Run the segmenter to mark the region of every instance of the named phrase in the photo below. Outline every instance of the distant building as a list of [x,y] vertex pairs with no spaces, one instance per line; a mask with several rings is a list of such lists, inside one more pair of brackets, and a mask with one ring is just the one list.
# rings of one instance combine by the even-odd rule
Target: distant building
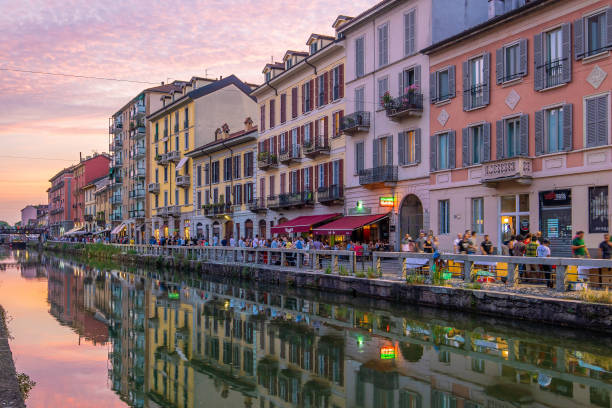
[[39,205],[29,205],[25,207],[21,210],[21,226],[40,226],[39,220],[39,216],[47,213],[48,205],[44,204]]
[[111,212],[111,208],[110,199],[112,192],[109,178],[104,178],[96,183],[96,188],[94,192],[95,210],[95,217],[96,231],[106,231],[110,232],[111,226],[111,222],[110,218]]
[[73,166],[63,169],[50,179],[51,186],[47,191],[48,195],[49,221],[50,235],[54,237],[59,237],[71,229],[73,225],[72,214],[72,190]]
[[73,167],[73,184],[72,203],[74,228],[85,228],[85,223],[84,215],[85,213],[85,194],[84,187],[96,180],[108,175],[110,158],[108,154],[96,154],[82,158],[80,162]]

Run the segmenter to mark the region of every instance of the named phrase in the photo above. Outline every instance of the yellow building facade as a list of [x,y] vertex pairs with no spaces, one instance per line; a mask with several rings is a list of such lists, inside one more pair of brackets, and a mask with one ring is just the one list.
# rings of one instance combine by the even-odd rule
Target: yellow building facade
[[[344,113],[344,74],[345,58],[344,41],[331,36],[312,34],[307,41],[309,52],[287,51],[282,61],[266,65],[263,71],[265,83],[253,92],[259,103],[259,133],[257,163],[257,188],[254,209],[259,212],[258,233],[264,238],[276,233],[284,234],[293,232],[292,228],[279,229],[278,225],[300,216],[342,214],[344,207],[344,162],[345,140],[339,126]],[[340,18],[334,24],[334,29],[345,21]]]

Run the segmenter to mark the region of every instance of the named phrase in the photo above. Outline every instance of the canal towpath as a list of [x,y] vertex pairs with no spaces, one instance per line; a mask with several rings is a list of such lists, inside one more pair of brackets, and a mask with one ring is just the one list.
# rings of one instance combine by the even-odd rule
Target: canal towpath
[[9,333],[6,320],[6,312],[0,304],[0,407],[5,408],[26,408],[21,394],[16,371],[9,343]]

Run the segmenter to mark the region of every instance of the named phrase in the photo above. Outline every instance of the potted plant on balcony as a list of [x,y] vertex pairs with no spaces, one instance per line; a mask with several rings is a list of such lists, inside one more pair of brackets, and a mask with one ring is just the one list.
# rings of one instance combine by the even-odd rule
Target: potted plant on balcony
[[161,161],[162,157],[162,155],[161,154],[157,154],[155,157],[155,159],[157,162]]
[[267,161],[270,156],[269,152],[263,151],[258,153],[258,161],[265,162]]
[[404,89],[404,96],[403,94],[400,100],[401,102],[401,108],[403,109],[407,109],[412,107],[416,104],[416,100],[415,96],[418,91],[419,88],[417,84],[412,84]]
[[393,100],[389,92],[387,90],[381,98],[380,102],[383,108],[387,110],[387,112],[388,112],[393,109]]

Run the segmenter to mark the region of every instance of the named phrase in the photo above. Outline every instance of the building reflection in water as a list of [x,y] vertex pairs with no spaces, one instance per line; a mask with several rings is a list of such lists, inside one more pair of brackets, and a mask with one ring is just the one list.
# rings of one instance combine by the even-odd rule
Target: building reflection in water
[[466,319],[455,322],[411,309],[401,313],[367,309],[284,294],[209,281],[168,282],[153,274],[147,277],[118,271],[104,272],[54,259],[49,270],[49,300],[52,314],[63,324],[71,325],[83,338],[100,343],[109,340],[109,384],[128,405],[136,407],[325,407],[428,408],[593,407],[610,407],[612,388],[612,358],[609,339],[587,341],[570,336],[566,338],[516,326],[492,325]]

